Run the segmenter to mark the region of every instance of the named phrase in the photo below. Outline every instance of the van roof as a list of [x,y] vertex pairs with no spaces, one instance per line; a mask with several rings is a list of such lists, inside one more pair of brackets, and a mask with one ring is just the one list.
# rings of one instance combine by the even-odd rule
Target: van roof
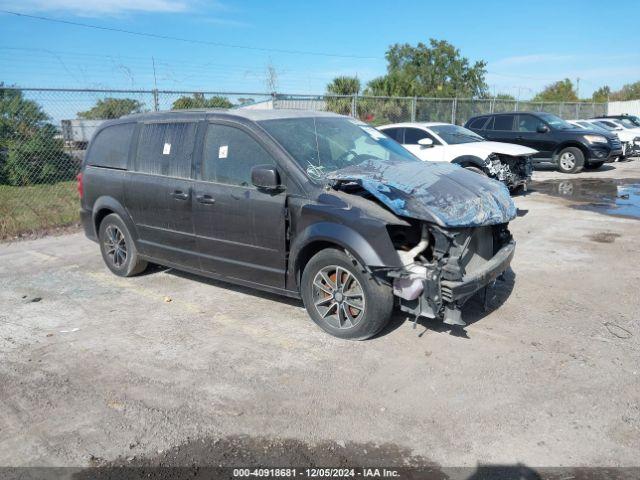
[[252,121],[273,120],[277,119],[298,118],[323,117],[343,117],[345,116],[329,112],[289,109],[249,109],[237,108],[235,109],[190,109],[134,114],[123,117],[120,120],[160,120],[183,119],[196,117],[201,118],[215,117],[242,118]]

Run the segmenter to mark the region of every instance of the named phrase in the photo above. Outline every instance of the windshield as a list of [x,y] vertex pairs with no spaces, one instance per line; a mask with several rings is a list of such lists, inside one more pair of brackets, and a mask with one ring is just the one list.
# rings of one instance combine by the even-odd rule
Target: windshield
[[603,133],[607,133],[610,131],[605,128],[595,123],[584,122],[580,122],[578,123],[588,129]]
[[597,121],[592,123],[595,125],[605,129],[609,131],[614,131],[621,128],[619,126],[612,122]]
[[621,124],[626,128],[630,129],[634,128],[638,128],[637,127],[631,120],[627,118],[622,118],[624,119],[618,119],[617,122]]
[[632,115],[629,116],[624,119],[627,120],[634,124],[635,128],[640,127],[640,117]]
[[367,161],[390,161],[395,162],[420,161],[396,142],[377,130],[358,120],[338,117],[312,117],[308,118],[293,118],[262,121],[258,123],[280,143],[313,180],[321,181],[335,171]]
[[442,125],[433,125],[428,127],[448,144],[459,144],[485,141],[485,139],[479,135],[463,127],[450,124],[446,124]]
[[537,115],[553,128],[559,130],[573,130],[580,128],[571,124],[557,116],[552,114],[546,113],[540,113]]

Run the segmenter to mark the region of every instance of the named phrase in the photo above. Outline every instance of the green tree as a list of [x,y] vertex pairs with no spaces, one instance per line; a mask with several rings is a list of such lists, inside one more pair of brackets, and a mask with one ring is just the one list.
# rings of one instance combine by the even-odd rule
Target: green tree
[[606,86],[603,86],[593,92],[592,97],[592,101],[600,103],[607,102],[611,93],[610,87]]
[[617,101],[624,101],[640,99],[640,81],[629,84],[625,84],[620,90],[613,92],[610,96],[610,100]]
[[352,107],[352,98],[339,97],[342,96],[352,96],[358,94],[360,90],[360,80],[356,77],[340,76],[333,79],[326,87],[326,99],[327,109],[331,111],[345,115],[350,115]]
[[481,97],[487,92],[487,86],[485,81],[486,69],[486,62],[479,61],[472,64],[468,58],[462,56],[459,50],[446,41],[430,39],[429,44],[419,43],[415,47],[408,44],[394,44],[386,51],[387,67],[387,74],[374,79],[367,84],[365,94],[391,96],[456,97]]
[[360,92],[361,85],[360,80],[356,76],[352,77],[348,76],[339,76],[335,78],[327,85],[326,90],[327,95],[354,95]]
[[576,102],[579,100],[573,84],[570,79],[567,78],[556,82],[547,86],[532,99],[533,102]]
[[78,112],[78,117],[85,119],[114,119],[122,117],[122,116],[141,112],[144,104],[134,99],[126,98],[106,98],[97,101],[96,105],[84,112]]
[[183,96],[174,101],[172,105],[172,109],[177,110],[183,109],[206,108],[216,108],[227,109],[235,106],[226,97],[218,96],[214,96],[207,99],[202,93],[196,93],[191,96]]
[[73,179],[77,167],[72,158],[64,152],[62,139],[58,136],[58,131],[38,104],[32,100],[25,99],[20,90],[5,88],[0,83],[0,182],[12,185],[27,185]]

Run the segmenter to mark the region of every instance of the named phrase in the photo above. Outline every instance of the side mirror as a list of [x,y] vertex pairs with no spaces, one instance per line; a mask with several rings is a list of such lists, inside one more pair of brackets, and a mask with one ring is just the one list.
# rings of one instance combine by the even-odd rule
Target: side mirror
[[549,127],[546,125],[541,123],[541,124],[538,125],[537,130],[538,133],[545,133],[549,132]]
[[251,181],[253,185],[260,189],[271,190],[276,190],[281,187],[279,175],[276,168],[271,165],[256,165],[251,170]]
[[419,140],[418,141],[418,145],[425,148],[432,147],[433,147],[433,140],[430,138],[423,138]]

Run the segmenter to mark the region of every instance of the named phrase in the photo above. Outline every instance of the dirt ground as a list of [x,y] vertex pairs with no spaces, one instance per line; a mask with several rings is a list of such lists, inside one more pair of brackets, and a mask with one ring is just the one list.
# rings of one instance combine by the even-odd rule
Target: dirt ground
[[78,233],[0,245],[0,466],[83,466],[121,464],[265,464],[271,451],[293,462],[319,462],[326,465],[382,461],[388,465],[425,464],[445,467],[490,464],[541,466],[638,466],[640,438],[640,219],[611,216],[603,202],[546,193],[550,181],[595,179],[614,186],[619,179],[640,179],[640,160],[568,177],[553,171],[536,172],[537,190],[515,198],[520,216],[510,224],[518,245],[511,272],[490,293],[486,312],[480,295],[468,302],[463,317],[470,325],[464,330],[452,330],[435,321],[420,320],[416,326],[399,314],[380,336],[365,342],[341,341],[322,332],[308,318],[301,303],[160,268],[133,279],[113,277],[103,264],[97,246]]

